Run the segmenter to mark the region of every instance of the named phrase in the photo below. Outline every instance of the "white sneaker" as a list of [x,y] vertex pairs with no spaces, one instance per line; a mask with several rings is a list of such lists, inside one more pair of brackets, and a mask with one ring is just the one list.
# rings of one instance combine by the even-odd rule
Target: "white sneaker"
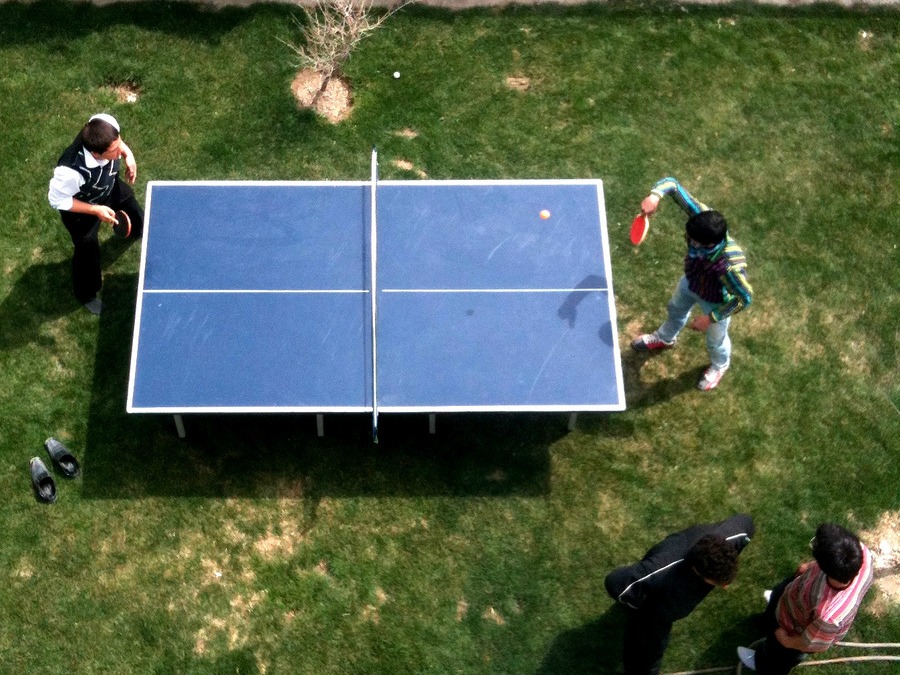
[[675,346],[676,340],[670,342],[666,342],[659,338],[656,332],[649,334],[643,334],[638,336],[632,341],[631,345],[634,350],[640,352],[648,352],[669,349]]
[[737,646],[737,652],[739,659],[744,666],[750,670],[756,671],[755,656],[755,650],[741,646]]
[[703,391],[708,391],[717,387],[723,376],[730,366],[726,366],[718,369],[710,365],[705,371],[698,383],[698,388]]

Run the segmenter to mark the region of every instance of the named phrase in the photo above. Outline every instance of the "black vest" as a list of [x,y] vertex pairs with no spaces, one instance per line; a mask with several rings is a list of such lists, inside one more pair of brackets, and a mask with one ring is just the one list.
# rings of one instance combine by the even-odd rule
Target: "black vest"
[[108,162],[103,166],[92,168],[87,168],[85,156],[88,151],[84,147],[79,137],[63,152],[58,161],[57,166],[65,166],[78,172],[84,180],[80,190],[73,198],[91,204],[105,204],[109,199],[119,170],[120,160],[116,159]]

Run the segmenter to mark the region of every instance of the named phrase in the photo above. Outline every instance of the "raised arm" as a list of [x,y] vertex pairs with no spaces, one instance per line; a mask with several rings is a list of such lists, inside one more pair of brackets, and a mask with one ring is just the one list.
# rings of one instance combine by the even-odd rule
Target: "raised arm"
[[710,210],[709,206],[697,200],[673,177],[664,177],[654,185],[649,194],[641,203],[641,212],[650,216],[656,211],[662,198],[667,195],[671,196],[679,206],[689,217],[701,212]]
[[135,158],[133,153],[129,146],[120,138],[120,145],[121,157],[124,161],[126,169],[126,177],[129,183],[134,183],[137,175],[137,167]]

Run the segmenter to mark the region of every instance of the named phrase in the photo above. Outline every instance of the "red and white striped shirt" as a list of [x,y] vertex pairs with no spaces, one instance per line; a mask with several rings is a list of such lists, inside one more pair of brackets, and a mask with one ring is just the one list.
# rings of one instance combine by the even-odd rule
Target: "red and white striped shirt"
[[827,577],[816,562],[811,562],[806,570],[788,585],[778,603],[776,614],[779,625],[792,636],[802,636],[806,645],[803,652],[823,652],[847,634],[856,616],[860,605],[873,580],[872,557],[865,545],[861,545],[863,556],[861,568],[849,586],[839,590],[831,587],[827,582]]

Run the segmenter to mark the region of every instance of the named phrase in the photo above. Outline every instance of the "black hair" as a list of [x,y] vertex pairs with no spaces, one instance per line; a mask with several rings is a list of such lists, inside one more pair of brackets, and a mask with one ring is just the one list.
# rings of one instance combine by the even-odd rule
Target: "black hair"
[[686,555],[685,560],[700,577],[714,582],[718,585],[725,585],[731,583],[737,575],[738,567],[738,550],[724,538],[719,535],[710,534],[702,537],[693,545]]
[[717,244],[725,239],[727,231],[727,223],[723,215],[715,211],[710,210],[701,212],[690,217],[686,224],[686,228],[688,237],[701,244],[709,246]]
[[817,529],[812,544],[812,553],[821,570],[829,577],[841,583],[848,583],[854,579],[861,568],[863,559],[861,543],[857,536],[842,526],[831,523],[821,523]]
[[103,154],[118,137],[119,139],[119,133],[112,124],[102,119],[93,119],[84,126],[80,134],[81,141],[85,148],[91,152]]

